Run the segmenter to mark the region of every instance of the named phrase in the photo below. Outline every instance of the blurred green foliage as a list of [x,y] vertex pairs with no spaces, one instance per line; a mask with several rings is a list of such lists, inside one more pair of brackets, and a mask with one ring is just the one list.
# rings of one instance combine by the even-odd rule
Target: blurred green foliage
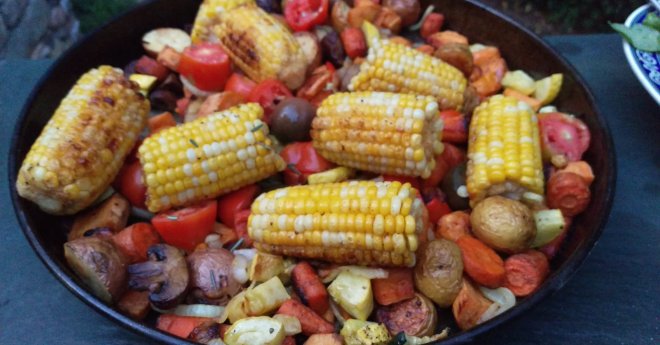
[[71,2],[73,10],[80,23],[80,29],[82,33],[86,33],[98,27],[119,14],[135,5],[139,1],[135,0],[72,0]]
[[547,18],[550,23],[554,24],[564,32],[609,32],[611,31],[607,23],[608,21],[617,22],[623,22],[628,15],[636,8],[648,2],[644,0],[527,0],[519,2],[530,3],[539,10],[547,15]]

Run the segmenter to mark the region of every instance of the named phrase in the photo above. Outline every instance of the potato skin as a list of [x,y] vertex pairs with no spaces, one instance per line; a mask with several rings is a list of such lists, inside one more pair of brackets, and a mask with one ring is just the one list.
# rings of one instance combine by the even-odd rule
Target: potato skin
[[385,324],[391,334],[397,334],[402,331],[410,335],[419,337],[430,336],[434,333],[438,320],[437,311],[432,301],[417,292],[413,298],[396,303],[392,305],[380,307],[377,313],[377,318],[378,322]]
[[520,202],[499,196],[494,196],[483,200],[476,205],[471,214],[470,219],[474,235],[486,244],[499,251],[507,253],[515,253],[523,251],[529,248],[533,241],[536,235],[536,230],[532,211],[526,206]]
[[463,265],[460,248],[454,243],[444,239],[440,239],[431,241],[418,252],[418,261],[414,273],[414,279],[416,288],[423,294],[441,307],[447,307],[451,305],[461,289],[461,284],[463,273]]

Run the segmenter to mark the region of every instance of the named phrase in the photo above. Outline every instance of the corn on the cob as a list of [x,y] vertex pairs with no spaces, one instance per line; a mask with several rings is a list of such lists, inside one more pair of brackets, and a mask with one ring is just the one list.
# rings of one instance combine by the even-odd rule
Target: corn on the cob
[[73,214],[88,206],[105,191],[121,167],[126,156],[134,145],[140,132],[146,124],[150,104],[139,92],[137,86],[125,78],[122,71],[108,66],[101,66],[84,74],[63,100],[29,151],[18,174],[17,185],[18,194],[38,204],[41,209],[51,214]]
[[156,212],[215,197],[263,179],[285,168],[285,163],[271,146],[271,141],[268,137],[268,127],[262,122],[263,110],[257,103],[247,103],[179,126],[167,128],[145,139],[138,151],[144,172],[147,189],[147,206],[150,211]]
[[370,48],[366,61],[361,64],[359,73],[350,81],[348,89],[352,91],[383,91],[407,93],[432,96],[437,98],[440,109],[454,109],[461,110],[464,99],[464,94],[468,81],[458,69],[432,56],[428,55],[409,47],[384,41],[378,41]]
[[322,102],[312,123],[311,135],[315,149],[325,158],[340,165],[373,172],[389,174],[428,177],[435,166],[435,155],[441,153],[443,148],[441,138],[443,123],[438,114],[438,105],[433,97],[401,94],[374,92],[356,92],[354,93],[337,93],[330,96]]
[[217,40],[213,33],[213,27],[219,23],[219,17],[222,12],[228,11],[236,7],[246,4],[255,4],[254,0],[204,0],[199,9],[195,20],[191,34],[191,39],[193,44],[197,44],[203,42],[216,42]]
[[467,187],[471,202],[473,206],[481,200],[492,195],[504,195],[518,200],[526,192],[532,192],[542,195],[544,190],[544,183],[537,117],[528,105],[511,97],[498,95],[492,97],[475,109],[469,131],[467,174]]
[[220,13],[220,23],[214,27],[214,32],[234,63],[253,80],[259,82],[268,79],[278,79],[291,89],[296,89],[304,83],[307,64],[304,54],[296,39],[284,24],[256,6],[245,5]]
[[324,260],[341,264],[377,265],[382,266],[413,266],[415,262],[415,252],[418,246],[418,235],[425,230],[428,222],[427,212],[415,189],[408,183],[392,182],[353,181],[340,183],[288,187],[260,195],[252,205],[252,213],[248,220],[248,233],[257,249],[274,254]]

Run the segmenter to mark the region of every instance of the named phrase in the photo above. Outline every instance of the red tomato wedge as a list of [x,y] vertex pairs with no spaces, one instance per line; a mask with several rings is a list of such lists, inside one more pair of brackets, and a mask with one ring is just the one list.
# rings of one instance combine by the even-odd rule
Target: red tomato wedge
[[327,170],[333,168],[334,164],[328,161],[319,154],[314,148],[311,142],[295,142],[284,147],[279,155],[284,159],[288,166],[284,172],[284,182],[289,185],[305,184],[309,175]]
[[229,57],[223,49],[218,44],[203,43],[202,44],[189,46],[183,52],[179,66],[179,70],[180,74],[192,83],[200,90],[213,92],[218,91],[222,91],[231,73],[231,66]]
[[217,211],[217,204],[216,200],[209,200],[199,204],[182,209],[160,213],[150,220],[164,241],[166,243],[188,251],[194,250],[195,246],[204,241],[205,238],[213,229]]
[[237,73],[233,73],[229,78],[225,86],[225,91],[232,91],[237,93],[241,95],[247,99],[251,92],[256,86],[256,83],[251,80],[245,76]]
[[329,0],[290,0],[286,2],[284,9],[284,14],[287,24],[295,31],[305,31],[309,30],[315,26],[324,23],[328,16]]
[[264,108],[264,121],[268,124],[270,124],[270,115],[277,104],[286,98],[293,96],[289,89],[281,82],[275,79],[268,79],[256,85],[247,98],[247,102],[257,102]]
[[456,143],[461,144],[467,142],[468,135],[467,130],[467,124],[465,118],[463,114],[455,110],[444,110],[446,111],[441,111],[439,115],[443,121],[444,125],[442,133],[442,140],[446,142]]
[[563,155],[570,161],[579,161],[589,146],[590,140],[590,133],[588,128],[582,121],[575,117],[561,113],[548,113],[539,115],[539,122],[544,158],[548,159],[556,155]]
[[437,197],[432,198],[426,205],[428,212],[429,220],[432,224],[436,224],[441,217],[452,212],[451,208],[449,206],[446,202],[442,201]]
[[252,184],[239,189],[223,196],[218,199],[218,220],[224,224],[230,227],[234,226],[236,216],[239,211],[250,209],[252,203],[260,191],[260,187],[256,184]]
[[140,162],[136,160],[123,166],[117,177],[115,186],[117,186],[121,194],[127,198],[132,205],[141,208],[146,209],[145,203],[146,197],[146,186],[144,182],[144,174]]

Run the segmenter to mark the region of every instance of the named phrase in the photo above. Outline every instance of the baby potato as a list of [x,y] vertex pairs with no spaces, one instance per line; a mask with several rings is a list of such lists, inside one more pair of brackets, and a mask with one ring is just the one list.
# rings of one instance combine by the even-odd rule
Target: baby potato
[[414,273],[414,279],[416,288],[435,303],[442,307],[447,307],[451,305],[461,289],[461,284],[463,273],[463,263],[459,247],[453,242],[443,239],[439,239],[430,242],[418,252],[418,261]]
[[499,251],[507,253],[514,253],[522,251],[529,248],[533,241],[536,235],[536,230],[532,211],[526,206],[520,202],[499,196],[492,196],[478,203],[474,208],[471,214],[470,219],[474,235],[486,244]]

